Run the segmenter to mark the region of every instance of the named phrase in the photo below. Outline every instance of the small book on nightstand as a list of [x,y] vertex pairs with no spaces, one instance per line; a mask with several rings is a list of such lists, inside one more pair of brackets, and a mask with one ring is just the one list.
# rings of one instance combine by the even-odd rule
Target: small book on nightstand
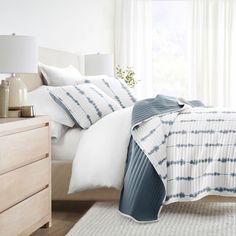
[[21,115],[21,111],[19,110],[9,110],[8,113],[8,118],[20,117]]

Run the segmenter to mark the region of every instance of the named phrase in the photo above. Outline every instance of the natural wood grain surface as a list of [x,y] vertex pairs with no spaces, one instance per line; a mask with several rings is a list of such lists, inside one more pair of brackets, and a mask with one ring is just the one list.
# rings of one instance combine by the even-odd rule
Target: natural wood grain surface
[[48,117],[41,116],[30,119],[20,118],[12,118],[0,119],[0,184],[2,187],[0,197],[0,235],[8,236],[19,235],[29,235],[36,230],[46,224],[50,227],[51,219],[51,148],[50,125]]
[[52,225],[51,227],[46,229],[42,228],[33,233],[32,236],[64,236],[73,226],[86,212],[93,204],[93,202],[89,202],[69,201],[54,201],[52,206],[53,210],[52,215]]
[[23,131],[30,130],[46,126],[48,126],[50,121],[48,117],[46,116],[36,116],[38,117],[30,118],[0,118],[0,136],[4,136],[6,135],[18,133]]
[[50,158],[45,158],[43,159],[28,165],[19,168],[14,171],[9,172],[3,175],[0,175],[0,181],[1,191],[5,194],[0,194],[0,212],[27,198],[45,188],[49,186],[49,178],[48,173],[50,170],[49,164]]
[[39,159],[48,154],[49,150],[48,136],[49,130],[47,126],[41,128],[30,130],[0,137],[0,164],[1,162],[0,170],[0,174],[4,173],[20,166],[30,163],[35,160]]
[[40,192],[12,207],[8,209],[0,214],[0,235],[8,236],[19,235],[27,235],[28,233],[32,233],[36,228],[32,226],[37,223],[43,219],[45,220],[42,225],[49,221],[49,190],[48,188]]

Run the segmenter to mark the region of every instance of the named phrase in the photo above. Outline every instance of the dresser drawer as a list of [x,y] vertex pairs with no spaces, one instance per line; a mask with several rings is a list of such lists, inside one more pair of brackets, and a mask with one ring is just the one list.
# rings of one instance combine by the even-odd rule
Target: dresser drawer
[[49,130],[48,125],[44,127],[35,129],[10,135],[0,137],[0,174],[15,168],[31,162],[43,156],[46,156],[49,152],[49,140],[48,142],[49,134]]
[[28,197],[41,190],[48,186],[50,182],[49,171],[50,167],[49,158],[45,158],[41,160],[17,169],[13,171],[0,175],[0,180],[1,192],[5,194],[0,194],[0,212],[23,200]]
[[30,229],[33,229],[36,224],[39,227],[43,226],[47,222],[49,221],[50,215],[50,197],[48,188],[47,188],[20,203],[5,211],[0,214],[0,235],[8,236],[21,235],[28,235],[34,231]]

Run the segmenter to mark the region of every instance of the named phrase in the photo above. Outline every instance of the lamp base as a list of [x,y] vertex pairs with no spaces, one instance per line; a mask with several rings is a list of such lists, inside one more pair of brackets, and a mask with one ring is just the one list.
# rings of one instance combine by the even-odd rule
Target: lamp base
[[12,74],[12,76],[6,79],[9,81],[9,108],[19,108],[27,105],[27,88],[23,81],[18,77],[14,74]]

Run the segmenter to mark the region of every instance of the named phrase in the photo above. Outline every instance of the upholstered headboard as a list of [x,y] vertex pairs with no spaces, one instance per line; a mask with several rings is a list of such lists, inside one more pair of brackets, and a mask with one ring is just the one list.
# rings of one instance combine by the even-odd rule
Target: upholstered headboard
[[[44,48],[39,48],[39,61],[45,64],[60,67],[65,67],[69,65],[72,65],[81,71],[83,71],[82,65],[81,65],[79,56],[75,54],[67,52]],[[39,72],[38,74],[21,74],[20,76],[26,85],[28,89],[28,91],[31,91],[37,88],[43,84],[42,76]]]

